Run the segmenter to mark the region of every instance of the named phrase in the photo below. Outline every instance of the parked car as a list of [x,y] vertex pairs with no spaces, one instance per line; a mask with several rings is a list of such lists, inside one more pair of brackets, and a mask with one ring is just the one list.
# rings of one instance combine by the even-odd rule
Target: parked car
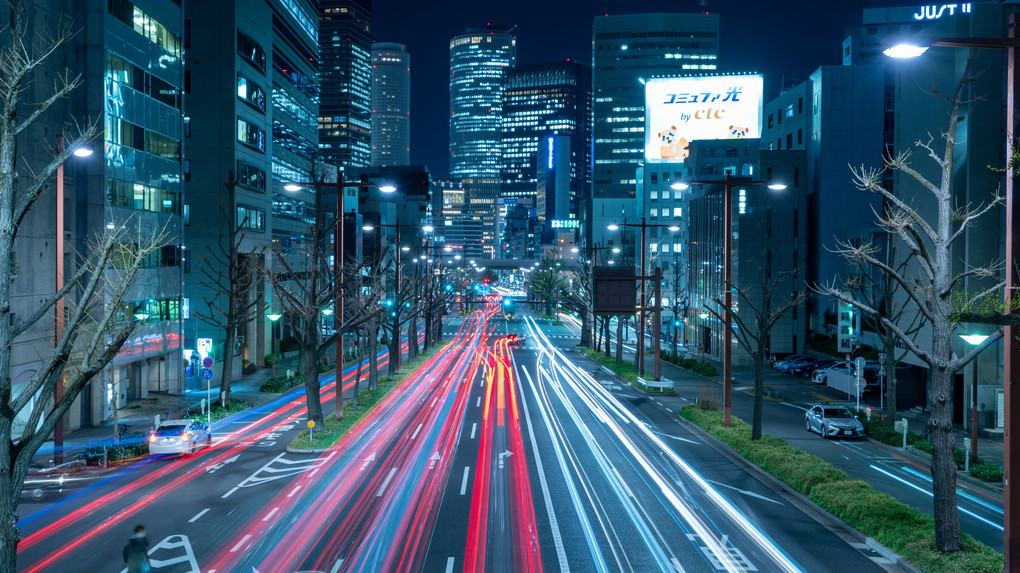
[[802,377],[808,377],[819,364],[825,361],[824,359],[813,357],[787,365],[787,372],[795,376]]
[[157,427],[149,436],[149,451],[150,455],[165,454],[186,454],[195,451],[204,446],[211,446],[211,432],[208,426],[196,420],[179,419],[163,421]]
[[775,363],[773,368],[781,372],[787,372],[788,367],[813,357],[801,354],[797,355],[793,355]]
[[780,352],[771,353],[768,360],[769,366],[774,368],[776,362],[784,360],[789,357],[794,356],[794,353]]
[[827,373],[829,369],[842,363],[836,360],[827,360],[818,364],[811,373],[811,379],[814,384],[826,384],[827,380],[826,379]]
[[[862,390],[865,393],[879,390],[878,371],[879,367],[876,361],[868,361],[865,365],[863,374],[865,386]],[[856,364],[852,363],[840,362],[827,370],[819,383],[828,384],[828,374],[836,373],[852,377],[856,377]]]
[[843,406],[823,405],[814,405],[805,412],[805,424],[808,431],[818,432],[823,438],[838,437],[847,437],[864,438],[864,426],[849,409]]

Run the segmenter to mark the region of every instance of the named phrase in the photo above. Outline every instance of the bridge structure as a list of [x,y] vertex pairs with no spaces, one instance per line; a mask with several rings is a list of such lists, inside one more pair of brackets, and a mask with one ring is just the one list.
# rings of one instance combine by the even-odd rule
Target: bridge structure
[[[503,270],[521,270],[527,268],[533,268],[541,260],[532,258],[530,259],[490,259],[474,258],[475,266],[481,268]],[[555,263],[565,270],[575,270],[579,264],[577,260],[571,259],[554,259]]]

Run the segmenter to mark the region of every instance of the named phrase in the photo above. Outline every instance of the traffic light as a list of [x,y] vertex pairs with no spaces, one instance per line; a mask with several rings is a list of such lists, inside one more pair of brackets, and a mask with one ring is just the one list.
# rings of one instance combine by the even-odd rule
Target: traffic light
[[488,285],[490,284],[490,280],[488,278],[484,278],[486,279],[483,279],[483,285]]

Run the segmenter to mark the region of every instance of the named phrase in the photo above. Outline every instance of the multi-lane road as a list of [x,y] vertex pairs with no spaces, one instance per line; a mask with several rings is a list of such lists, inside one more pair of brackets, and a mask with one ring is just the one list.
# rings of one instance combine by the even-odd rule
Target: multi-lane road
[[[774,491],[730,457],[683,428],[669,411],[622,386],[569,351],[575,342],[548,336],[529,317],[508,326],[528,339],[523,347],[511,346],[495,306],[467,317],[445,349],[422,365],[333,448],[321,453],[290,453],[284,447],[305,424],[304,394],[290,392],[274,402],[214,427],[214,446],[187,457],[152,459],[129,465],[73,493],[21,508],[20,571],[115,571],[122,546],[135,523],[148,528],[154,572],[166,572],[509,571],[819,571],[839,567],[858,572],[896,570],[885,558],[817,520],[811,509]],[[324,376],[324,404],[335,397],[333,379]]]

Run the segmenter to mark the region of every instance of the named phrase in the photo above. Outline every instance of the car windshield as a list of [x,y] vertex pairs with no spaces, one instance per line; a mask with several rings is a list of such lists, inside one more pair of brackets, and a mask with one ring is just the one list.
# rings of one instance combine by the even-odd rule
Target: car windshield
[[852,418],[850,411],[844,408],[828,408],[824,410],[824,416],[827,418]]
[[155,434],[159,436],[180,436],[185,430],[187,425],[181,424],[174,424],[172,425],[161,425],[156,429]]

